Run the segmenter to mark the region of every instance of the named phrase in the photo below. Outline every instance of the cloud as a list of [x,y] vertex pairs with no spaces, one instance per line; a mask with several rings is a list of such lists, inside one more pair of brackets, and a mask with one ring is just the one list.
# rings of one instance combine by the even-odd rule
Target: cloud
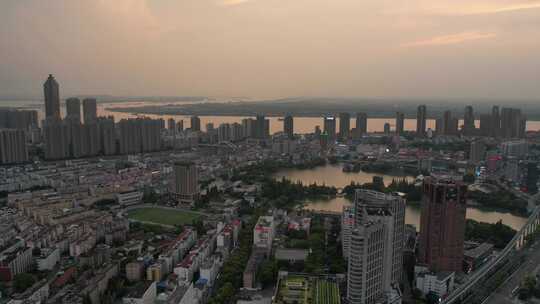
[[466,1],[453,0],[448,2],[444,1],[435,2],[431,1],[424,1],[422,0],[418,2],[419,8],[418,6],[419,11],[441,15],[457,16],[478,15],[489,15],[494,14],[515,12],[534,9],[540,9],[540,0],[516,1],[501,0],[477,1],[466,0]]
[[223,0],[221,3],[222,6],[235,6],[246,3],[252,1],[250,0]]
[[401,47],[410,47],[433,46],[437,46],[457,44],[473,41],[480,40],[491,39],[496,37],[496,33],[492,33],[470,32],[464,32],[455,34],[438,36],[434,37],[424,40],[415,41],[407,43],[402,44]]

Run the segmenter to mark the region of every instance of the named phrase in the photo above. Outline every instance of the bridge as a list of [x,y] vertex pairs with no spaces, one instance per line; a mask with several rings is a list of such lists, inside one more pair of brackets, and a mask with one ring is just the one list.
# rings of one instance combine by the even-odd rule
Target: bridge
[[448,304],[471,303],[480,303],[491,294],[499,283],[491,281],[500,276],[508,276],[521,264],[526,254],[523,249],[529,237],[536,232],[540,226],[540,206],[536,205],[540,197],[540,193],[534,196],[524,194],[519,197],[527,197],[527,201],[535,206],[526,223],[501,252],[493,259],[485,264],[478,270],[473,273],[470,278],[456,289],[445,299],[440,303]]

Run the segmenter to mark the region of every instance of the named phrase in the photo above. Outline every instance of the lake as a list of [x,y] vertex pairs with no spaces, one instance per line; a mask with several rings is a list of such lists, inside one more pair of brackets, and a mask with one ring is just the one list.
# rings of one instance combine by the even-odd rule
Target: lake
[[[274,177],[279,178],[284,177],[292,181],[300,181],[305,184],[309,184],[314,183],[341,188],[349,184],[353,181],[357,183],[364,183],[372,181],[373,176],[383,176],[386,186],[391,182],[393,178],[403,178],[403,176],[375,174],[361,171],[358,173],[349,173],[343,172],[341,165],[328,165],[305,170],[293,169],[288,169],[282,170],[274,174]],[[505,224],[518,231],[526,223],[527,218],[514,215],[510,213],[480,209],[475,207],[467,207],[467,218],[482,222],[495,223],[500,220]],[[308,202],[305,207],[306,209],[328,211],[341,212],[343,207],[352,203],[344,197],[336,197],[328,200],[322,199]],[[414,226],[419,230],[420,217],[421,211],[419,205],[407,205],[406,210],[405,222]],[[407,179],[413,180],[412,176]]]

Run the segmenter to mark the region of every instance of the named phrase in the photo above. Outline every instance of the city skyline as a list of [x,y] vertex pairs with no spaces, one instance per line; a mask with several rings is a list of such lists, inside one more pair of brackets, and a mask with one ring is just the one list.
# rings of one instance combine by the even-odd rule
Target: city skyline
[[[41,80],[43,74],[54,73],[65,86],[65,95],[172,96],[191,96],[195,95],[271,97],[296,96],[338,96],[445,98],[475,98],[538,99],[540,95],[537,80],[539,41],[530,37],[538,37],[539,1],[414,1],[405,5],[380,1],[363,2],[340,0],[329,6],[323,0],[309,1],[187,1],[183,2],[135,0],[109,1],[51,1],[45,5],[38,0],[0,3],[0,16],[8,30],[0,32],[0,37],[4,42],[0,49],[9,59],[2,62],[0,90],[4,96],[39,96],[39,87],[33,84]],[[47,26],[57,33],[40,38],[41,29]],[[26,60],[30,52],[39,48],[32,61]],[[71,17],[61,19],[60,13]],[[22,21],[25,27],[17,26]]]

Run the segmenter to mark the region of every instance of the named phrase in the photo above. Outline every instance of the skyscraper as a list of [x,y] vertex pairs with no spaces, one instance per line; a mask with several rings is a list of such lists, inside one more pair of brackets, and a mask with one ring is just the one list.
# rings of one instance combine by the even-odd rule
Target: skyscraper
[[346,112],[344,112],[339,114],[339,118],[340,122],[339,127],[339,135],[341,140],[344,141],[348,139],[350,135],[350,114]]
[[402,279],[402,273],[405,221],[405,202],[401,197],[369,190],[356,190],[353,207],[344,208],[342,220],[342,243],[344,257],[349,259],[349,268],[347,281],[348,287],[348,298],[351,303],[379,303],[383,298],[385,293],[389,292],[394,284],[398,284]]
[[174,164],[174,178],[172,192],[177,202],[182,203],[193,203],[197,199],[199,195],[198,176],[198,170],[196,164],[192,162],[184,161],[179,161]]
[[258,139],[264,139],[268,138],[270,134],[269,125],[269,120],[264,117],[266,116],[262,115],[257,115],[254,124],[254,137]]
[[179,120],[178,122],[177,120],[177,130],[178,132],[182,132],[184,131],[184,127],[183,120]]
[[494,136],[493,128],[492,126],[493,116],[489,114],[481,114],[480,117],[480,127],[479,131],[480,135],[485,136]]
[[447,271],[461,272],[462,268],[464,245],[465,224],[466,214],[466,198],[467,186],[461,181],[453,177],[445,176],[432,176],[424,178],[420,229],[420,233],[419,262],[425,264],[433,272]]
[[475,120],[473,108],[471,105],[465,107],[464,117],[463,134],[469,136],[474,135],[475,127]]
[[329,138],[327,138],[331,141],[335,141],[336,137],[336,120],[334,116],[326,116],[328,117],[324,117],[323,126],[323,132],[327,134]]
[[521,138],[525,136],[526,118],[522,113],[520,109],[510,108],[502,108],[501,113],[501,136],[507,138]]
[[95,122],[97,118],[97,103],[96,99],[92,98],[87,98],[83,100],[83,109],[84,123],[86,124],[91,122]]
[[173,118],[169,118],[171,119],[168,119],[168,130],[171,131],[175,131],[176,125],[176,123],[174,119]]
[[63,121],[59,119],[55,119],[54,116],[46,120],[43,127],[43,131],[45,146],[45,159],[62,159],[70,157],[70,133],[69,126]]
[[284,121],[284,132],[287,136],[289,138],[293,138],[294,136],[294,123],[293,116],[291,115],[286,115],[284,118],[283,123]]
[[498,106],[493,106],[492,110],[491,119],[491,132],[490,136],[497,137],[501,136],[501,129],[500,131],[501,125],[501,121],[500,117],[499,108]]
[[0,109],[0,128],[17,129],[23,129],[28,130],[38,127],[38,115],[37,111],[33,110],[24,110],[4,109]]
[[192,116],[190,120],[191,122],[191,127],[190,125],[191,131],[201,131],[201,125],[200,118],[197,116]]
[[391,213],[393,230],[391,238],[391,253],[392,257],[391,268],[391,281],[398,283],[402,280],[402,271],[405,228],[405,211],[406,207],[405,200],[398,195],[390,194],[386,194],[375,191],[363,189],[358,189],[355,193],[354,209],[355,217],[355,223],[360,222],[363,213],[359,212],[362,208],[373,209],[373,210],[382,209],[386,209]]
[[81,109],[80,100],[77,98],[68,98],[66,101],[66,119],[80,122],[81,120]]
[[472,142],[470,147],[469,160],[473,163],[477,163],[484,160],[485,159],[486,147],[484,143],[485,142],[480,141],[476,141]]
[[119,144],[120,154],[130,154],[157,151],[161,149],[161,130],[163,121],[158,119],[158,120],[146,118],[138,118],[136,119],[123,119],[118,123],[119,135],[120,133]]
[[356,116],[356,126],[357,138],[358,138],[367,133],[367,114],[365,113],[357,113]]
[[29,160],[28,155],[28,150],[26,144],[26,135],[24,130],[20,129],[0,129],[0,164],[6,164],[27,162]]
[[45,110],[45,115],[46,119],[61,119],[60,108],[60,104],[59,85],[51,73],[49,75],[43,86],[44,88]]
[[457,135],[458,133],[458,119],[452,116],[452,111],[448,110],[444,112],[443,117],[442,123],[443,125],[443,131],[444,135]]
[[116,133],[115,128],[114,117],[110,116],[108,117],[102,117],[98,118],[98,123],[100,143],[100,148],[101,152],[105,155],[112,155],[116,153]]
[[404,114],[401,112],[397,112],[396,115],[396,134],[399,135],[403,134],[404,130]]
[[383,130],[385,134],[390,134],[390,132],[391,128],[390,123],[385,123],[383,127]]
[[426,133],[426,106],[424,105],[419,105],[417,109],[417,123],[416,132],[417,136],[422,137],[424,137]]

